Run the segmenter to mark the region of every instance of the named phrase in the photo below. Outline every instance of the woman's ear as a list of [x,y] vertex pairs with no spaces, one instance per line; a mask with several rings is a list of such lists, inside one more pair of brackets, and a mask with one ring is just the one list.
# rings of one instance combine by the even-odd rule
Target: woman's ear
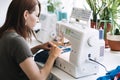
[[28,10],[25,10],[24,13],[24,17],[26,21],[27,19],[29,14]]

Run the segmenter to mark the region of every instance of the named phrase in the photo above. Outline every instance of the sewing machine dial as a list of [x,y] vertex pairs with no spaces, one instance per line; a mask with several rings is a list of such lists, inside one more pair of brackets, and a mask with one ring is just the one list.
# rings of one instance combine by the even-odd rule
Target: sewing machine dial
[[87,42],[90,47],[96,46],[97,45],[97,41],[98,41],[97,37],[93,36],[89,37]]

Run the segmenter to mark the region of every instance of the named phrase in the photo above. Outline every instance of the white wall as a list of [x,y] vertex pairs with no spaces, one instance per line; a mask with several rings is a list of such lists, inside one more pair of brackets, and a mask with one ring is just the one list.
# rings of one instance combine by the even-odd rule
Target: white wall
[[0,26],[2,26],[5,20],[7,9],[11,1],[12,0],[0,0]]
[[[87,7],[88,9],[88,6],[86,4],[86,0],[61,0],[63,4],[62,6],[64,6],[65,10],[68,14],[69,17],[71,15],[71,11],[73,6],[76,7],[84,8]],[[9,5],[12,0],[0,0],[0,26],[3,25],[3,24],[5,20],[7,9]],[[42,4],[42,12],[45,12],[46,11],[46,7],[45,7],[47,0],[39,0]]]
[[68,14],[68,18],[71,14],[72,8],[74,7],[86,9],[86,8],[89,9],[88,4],[87,6],[86,0],[61,0],[63,3],[64,8],[65,6],[65,12],[66,10]]
[[[86,0],[52,0],[55,1],[61,1],[62,3],[61,7],[64,7],[64,11],[66,11],[68,15],[68,19],[71,14],[72,9],[73,7],[77,7],[85,9],[87,9],[85,8],[89,9],[88,4],[87,6]],[[42,4],[42,10],[43,14],[45,12],[47,12],[47,8],[45,7],[47,4],[47,0],[39,0]]]

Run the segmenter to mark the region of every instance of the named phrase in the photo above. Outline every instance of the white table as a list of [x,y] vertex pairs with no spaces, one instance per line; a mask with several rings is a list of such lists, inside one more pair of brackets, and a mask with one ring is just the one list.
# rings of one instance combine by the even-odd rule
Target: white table
[[[103,76],[104,76],[106,72],[104,68],[101,66],[99,66],[99,73],[98,71],[97,75],[93,75],[84,77],[77,79],[74,78],[63,71],[57,68],[58,67],[53,67],[52,71],[51,72],[50,80],[96,80],[98,77]],[[105,53],[103,61],[101,63],[106,66],[107,70],[109,71],[116,68],[119,64],[120,66],[120,52],[112,51],[109,49],[105,49]],[[33,47],[34,46],[37,44],[35,43],[39,44],[37,42],[34,41],[31,43]],[[38,64],[39,66],[43,66],[43,64],[39,63]]]

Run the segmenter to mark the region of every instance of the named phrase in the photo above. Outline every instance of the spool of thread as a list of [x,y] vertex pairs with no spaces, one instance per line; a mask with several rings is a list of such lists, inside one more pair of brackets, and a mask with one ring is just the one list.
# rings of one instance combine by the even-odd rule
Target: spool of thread
[[66,19],[67,21],[67,13],[66,12],[62,12],[62,19]]
[[100,48],[99,57],[100,61],[102,61],[104,56],[105,43],[104,38],[104,31],[101,27],[99,30],[99,44]]
[[99,39],[104,39],[104,31],[101,27],[99,30]]
[[58,11],[57,12],[57,20],[59,21],[63,20],[61,19],[67,20],[67,13],[66,12]]
[[57,11],[57,20],[60,21],[62,20],[62,12],[61,11]]

